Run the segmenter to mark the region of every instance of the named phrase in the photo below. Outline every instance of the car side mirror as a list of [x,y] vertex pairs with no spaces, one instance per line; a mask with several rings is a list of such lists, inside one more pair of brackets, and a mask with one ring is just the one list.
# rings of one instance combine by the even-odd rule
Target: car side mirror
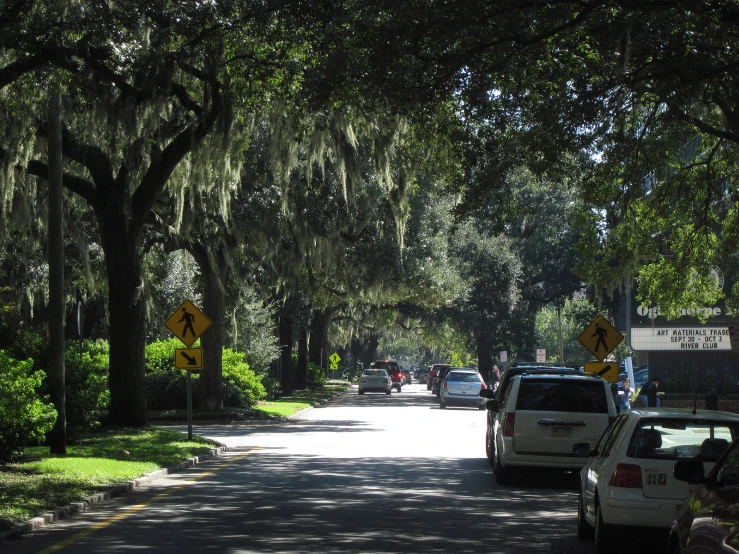
[[494,393],[492,389],[486,388],[480,390],[479,395],[481,397],[488,398],[490,399],[494,398]]
[[572,446],[571,450],[572,454],[583,457],[595,455],[595,451],[592,448],[591,444],[587,442],[582,442],[580,443],[576,443]]
[[499,410],[499,406],[497,400],[493,399],[494,400],[488,400],[485,405],[486,409],[489,411],[498,412]]
[[674,478],[678,480],[690,483],[701,483],[706,481],[703,462],[696,460],[679,460],[674,464],[673,474]]

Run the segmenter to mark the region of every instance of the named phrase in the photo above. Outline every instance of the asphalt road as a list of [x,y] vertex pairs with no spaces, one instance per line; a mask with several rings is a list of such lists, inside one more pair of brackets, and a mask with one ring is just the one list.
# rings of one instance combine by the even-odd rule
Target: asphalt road
[[[347,394],[323,406],[301,412],[294,421],[279,425],[242,425],[195,427],[195,432],[218,440],[234,448],[223,456],[167,478],[85,514],[67,520],[0,547],[2,554],[119,552],[148,551],[163,553],[416,553],[548,553],[579,554],[592,552],[592,545],[578,541],[575,535],[577,494],[576,476],[561,473],[525,475],[509,487],[497,486],[484,454],[485,413],[476,409],[450,408],[443,410],[423,385],[413,384],[394,394]],[[621,552],[638,553],[632,544]]]

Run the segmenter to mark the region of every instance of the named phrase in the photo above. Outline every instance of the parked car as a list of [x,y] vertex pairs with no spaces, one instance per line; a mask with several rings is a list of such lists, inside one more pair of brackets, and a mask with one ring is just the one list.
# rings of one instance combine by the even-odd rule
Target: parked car
[[572,455],[572,444],[587,442],[595,444],[616,414],[616,407],[608,382],[594,374],[574,372],[523,374],[514,376],[500,404],[495,398],[485,405],[496,414],[493,421],[491,446],[494,470],[498,484],[510,484],[516,470],[525,468],[582,469],[587,459]]
[[385,369],[392,380],[392,387],[401,392],[404,379],[402,372],[397,362],[393,360],[377,360],[370,365],[370,368],[381,369]]
[[412,382],[412,372],[408,369],[404,369],[403,368],[402,373],[404,377],[404,384],[411,384]]
[[479,396],[479,392],[486,386],[481,376],[477,370],[473,370],[457,368],[452,368],[443,381],[440,392],[440,408],[444,409],[449,405],[456,405],[476,407],[482,410],[485,409],[485,399]]
[[739,526],[739,440],[735,439],[730,447],[709,472],[705,471],[706,463],[700,460],[679,460],[675,463],[674,478],[698,486],[688,496],[671,527],[668,543],[668,554],[694,554],[719,552],[728,554],[739,553],[739,542],[736,537]]
[[[553,374],[582,374],[583,370],[570,367],[559,367],[548,365],[537,365],[533,364],[529,365],[522,364],[513,366],[506,369],[502,375],[497,388],[481,389],[480,396],[490,399],[496,399],[495,407],[503,405],[503,399],[506,398],[514,377],[526,373],[533,375]],[[486,455],[491,466],[494,465],[494,459],[493,436],[494,425],[498,410],[493,408],[491,404],[486,403],[487,410],[486,441]]]
[[[438,398],[440,397],[441,384],[446,377],[452,369],[452,366],[446,366],[439,369],[438,373],[434,376],[431,389],[433,394]],[[455,369],[466,369],[464,368],[454,368]]]
[[661,535],[667,540],[671,524],[690,492],[690,485],[676,478],[672,472],[679,460],[690,460],[709,471],[739,433],[739,415],[712,411],[683,409],[637,410],[621,413],[597,443],[589,441],[573,445],[573,454],[585,454],[587,462],[580,475],[580,487],[578,509],[578,537],[583,538],[595,537],[595,549],[598,554],[616,551],[620,541],[631,541],[635,532],[641,529],[653,537]]
[[432,387],[434,379],[440,370],[444,367],[450,367],[450,364],[433,364],[430,368],[427,374],[426,379],[427,390],[432,390]]
[[371,368],[363,371],[360,377],[358,387],[358,394],[362,395],[366,392],[384,392],[390,396],[392,389],[392,382],[390,377],[386,370],[378,368]]

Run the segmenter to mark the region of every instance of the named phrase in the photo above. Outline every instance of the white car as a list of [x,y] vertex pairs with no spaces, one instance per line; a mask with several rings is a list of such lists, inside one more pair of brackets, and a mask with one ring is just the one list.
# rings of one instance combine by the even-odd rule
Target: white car
[[547,468],[580,470],[587,460],[572,453],[574,443],[597,442],[616,414],[614,399],[607,382],[592,373],[567,372],[554,372],[545,374],[535,372],[531,374],[523,373],[514,377],[500,400],[492,399],[485,406],[495,414],[492,432],[493,467],[498,484],[510,484],[515,471],[522,468]]
[[654,537],[663,533],[666,541],[670,527],[688,495],[695,486],[674,478],[673,469],[677,460],[701,460],[707,474],[723,452],[739,434],[739,415],[725,412],[664,408],[626,411],[617,417],[592,450],[590,442],[573,445],[573,453],[587,456],[588,460],[580,475],[580,487],[578,507],[578,537],[584,539],[595,538],[595,552],[600,553],[614,552],[621,540],[634,540],[634,531],[644,531]]
[[479,396],[480,390],[486,388],[481,376],[477,370],[471,370],[460,368],[452,368],[444,380],[440,387],[440,408],[444,409],[449,405],[468,406],[478,408],[484,410],[486,399]]
[[385,369],[377,368],[371,368],[364,370],[360,377],[358,387],[358,394],[362,395],[369,391],[378,392],[384,392],[388,395],[390,395],[392,391],[392,382],[390,377]]

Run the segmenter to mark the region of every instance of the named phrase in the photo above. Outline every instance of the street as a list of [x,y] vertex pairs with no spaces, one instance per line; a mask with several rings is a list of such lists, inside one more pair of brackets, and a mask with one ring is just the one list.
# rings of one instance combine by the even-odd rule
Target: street
[[[194,432],[218,440],[232,448],[229,452],[81,515],[1,546],[0,551],[6,554],[60,552],[69,553],[149,551],[163,552],[306,553],[412,552],[425,553],[591,553],[593,545],[576,540],[577,477],[560,473],[527,475],[510,487],[497,486],[484,454],[485,412],[466,408],[442,410],[424,384],[405,386],[402,393],[356,395],[356,389],[318,408],[308,409],[286,424],[264,425],[195,426]],[[631,546],[621,552],[638,552]]]

